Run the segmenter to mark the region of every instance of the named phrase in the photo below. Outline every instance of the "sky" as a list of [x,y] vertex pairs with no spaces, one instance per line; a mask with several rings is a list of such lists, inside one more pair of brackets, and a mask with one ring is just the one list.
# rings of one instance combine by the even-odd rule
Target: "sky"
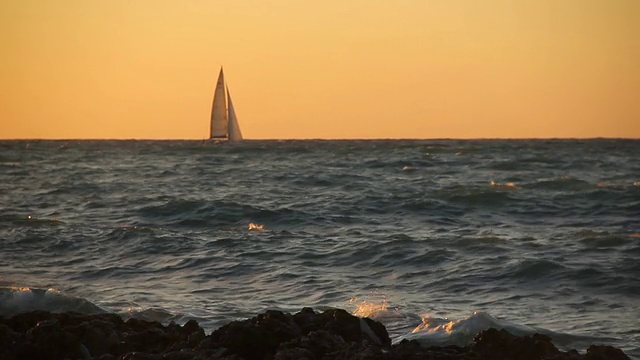
[[634,0],[280,0],[2,0],[0,4],[0,139],[203,139],[208,137],[213,91],[222,65],[244,137],[251,139],[484,138],[568,138],[611,137],[640,138],[640,1]]

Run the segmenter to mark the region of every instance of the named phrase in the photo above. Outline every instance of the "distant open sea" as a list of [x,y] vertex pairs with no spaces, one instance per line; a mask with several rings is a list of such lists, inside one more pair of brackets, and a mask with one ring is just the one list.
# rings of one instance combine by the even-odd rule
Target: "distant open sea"
[[124,316],[183,323],[195,318],[208,332],[232,320],[248,318],[269,308],[295,312],[306,306],[321,310],[335,306],[383,322],[395,341],[408,337],[430,344],[465,344],[483,328],[500,327],[518,334],[547,333],[560,348],[584,350],[591,343],[618,346],[631,356],[640,359],[640,140],[404,140],[348,141],[248,141],[237,144],[218,144],[190,141],[0,141],[0,317],[36,309],[56,311],[115,312]]

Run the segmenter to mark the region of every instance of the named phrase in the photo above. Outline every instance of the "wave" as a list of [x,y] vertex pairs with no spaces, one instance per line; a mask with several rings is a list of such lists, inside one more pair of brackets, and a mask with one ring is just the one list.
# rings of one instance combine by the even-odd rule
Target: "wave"
[[463,193],[455,192],[450,194],[447,198],[451,203],[467,206],[492,207],[498,207],[506,205],[516,200],[508,194],[508,191],[504,191],[497,187],[495,190],[489,189],[472,189]]
[[408,334],[395,339],[394,344],[403,340],[415,340],[426,346],[438,346],[455,345],[462,346],[470,344],[478,333],[489,328],[503,329],[517,336],[529,336],[538,333],[551,337],[555,344],[564,349],[585,347],[594,342],[614,342],[620,339],[570,334],[548,330],[543,328],[519,324],[503,319],[498,319],[486,312],[476,311],[471,316],[458,320],[451,320],[444,318],[433,317],[428,315],[422,318],[422,323]]
[[[499,319],[486,312],[477,311],[468,317],[457,320],[452,320],[426,315],[422,317],[398,308],[390,307],[387,301],[371,302],[365,301],[357,302],[357,298],[352,298],[349,302],[356,306],[351,313],[360,317],[368,317],[384,324],[393,339],[393,344],[405,340],[415,340],[426,346],[442,346],[453,345],[464,346],[470,344],[478,333],[489,328],[502,329],[519,336],[528,336],[538,333],[549,336],[557,346],[564,349],[583,348],[598,342],[616,344],[620,344],[621,340],[617,338],[598,336],[580,335],[558,332],[539,327],[519,324],[505,319]],[[9,287],[0,287],[0,317],[9,317],[22,313],[33,311],[47,311],[56,313],[69,312],[77,312],[87,314],[111,312],[83,298],[70,296],[52,288]],[[221,325],[219,321],[211,318],[212,314],[203,316],[155,307],[126,306],[115,312],[124,319],[134,318],[167,323],[171,321],[182,323],[194,318],[210,332]]]
[[561,348],[567,349],[576,348],[586,348],[591,344],[599,342],[606,343],[618,343],[623,346],[620,339],[609,337],[571,334],[549,330],[541,327],[520,324],[504,319],[499,319],[486,312],[477,311],[465,318],[454,320],[427,315],[421,317],[415,314],[408,313],[399,308],[390,307],[386,299],[370,301],[365,300],[358,302],[356,298],[351,298],[350,303],[356,307],[352,310],[352,314],[361,317],[368,317],[384,324],[392,336],[394,345],[404,340],[415,340],[426,346],[445,346],[452,345],[463,346],[471,344],[475,336],[482,331],[490,328],[503,329],[515,335],[522,336],[530,336],[536,333],[544,334],[552,338],[555,344]]
[[572,176],[565,175],[560,177],[543,179],[539,180],[528,186],[533,189],[547,190],[554,191],[583,191],[593,189],[594,185],[586,181],[577,178]]
[[194,228],[209,228],[213,226],[228,228],[246,228],[248,223],[255,222],[262,224],[276,224],[285,223],[290,224],[308,222],[311,216],[305,212],[296,211],[285,207],[272,210],[260,207],[228,201],[179,200],[173,199],[157,205],[149,205],[140,209],[138,213],[142,223],[163,226],[167,225]]
[[0,287],[0,316],[9,317],[21,313],[38,310],[58,313],[61,312],[73,311],[86,314],[93,314],[106,312],[105,310],[89,301],[85,299],[69,296],[53,288],[46,289],[23,287]]
[[[61,142],[34,142],[30,150],[25,150],[26,142],[1,143],[0,188],[0,286],[40,284],[45,290],[2,290],[1,305],[5,312],[34,308],[38,300],[55,310],[51,299],[62,296],[45,287],[65,288],[72,295],[91,293],[100,306],[119,313],[130,306],[136,316],[160,319],[194,312],[226,322],[238,314],[243,317],[274,304],[292,306],[340,306],[352,294],[377,290],[391,295],[410,308],[374,308],[369,311],[389,324],[395,336],[405,335],[422,323],[420,309],[439,316],[451,313],[468,315],[473,310],[483,310],[493,315],[519,314],[533,323],[572,332],[594,318],[593,333],[619,335],[638,345],[638,336],[625,332],[637,328],[628,314],[638,311],[640,238],[637,216],[640,212],[640,165],[632,160],[640,141],[423,141],[247,142],[239,146],[210,146],[192,142],[119,141],[115,142],[71,142],[65,151],[58,149]],[[423,305],[427,302],[447,304],[442,313]]]
[[9,227],[31,227],[35,228],[40,227],[46,227],[59,226],[65,223],[59,219],[55,218],[46,218],[36,217],[32,215],[4,214],[6,215],[0,214],[0,223]]
[[578,241],[588,249],[597,250],[604,248],[622,248],[634,243],[633,236],[625,234],[618,234],[605,232],[587,231],[577,233]]
[[454,345],[463,346],[472,342],[474,337],[481,331],[491,328],[495,328],[499,330],[504,329],[515,335],[531,335],[541,330],[535,328],[517,324],[503,320],[499,320],[484,312],[474,312],[471,316],[458,320],[451,320],[444,318],[433,317],[428,315],[422,317],[422,323],[413,329],[409,334],[400,337],[395,341],[398,342],[404,339],[411,340],[416,340],[425,345],[435,345],[439,346],[448,345]]
[[530,280],[538,280],[538,279],[555,277],[568,271],[568,269],[563,265],[553,261],[542,259],[527,259],[513,266],[511,270],[512,276],[517,279]]

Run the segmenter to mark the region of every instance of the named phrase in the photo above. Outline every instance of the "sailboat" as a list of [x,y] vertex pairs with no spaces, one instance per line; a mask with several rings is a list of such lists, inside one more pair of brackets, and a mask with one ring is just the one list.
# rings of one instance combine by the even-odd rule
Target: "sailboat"
[[214,140],[227,140],[230,142],[235,142],[244,140],[239,126],[233,105],[228,87],[225,83],[222,66],[221,68],[214,94],[211,116],[210,133],[209,139]]

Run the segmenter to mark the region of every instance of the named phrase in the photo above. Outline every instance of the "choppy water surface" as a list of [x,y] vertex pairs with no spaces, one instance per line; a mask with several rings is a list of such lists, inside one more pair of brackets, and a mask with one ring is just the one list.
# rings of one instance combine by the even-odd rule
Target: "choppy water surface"
[[0,141],[0,316],[38,308],[92,312],[104,310],[165,321],[195,318],[209,330],[235,319],[249,317],[266,309],[297,311],[305,305],[316,308],[339,307],[384,322],[394,339],[415,338],[431,343],[465,343],[483,327],[503,327],[517,333],[546,332],[561,346],[584,349],[585,344],[604,343],[619,346],[634,357],[640,354],[640,140],[480,140],[476,141],[428,140],[420,141],[250,141],[240,144],[206,144],[196,141]]

